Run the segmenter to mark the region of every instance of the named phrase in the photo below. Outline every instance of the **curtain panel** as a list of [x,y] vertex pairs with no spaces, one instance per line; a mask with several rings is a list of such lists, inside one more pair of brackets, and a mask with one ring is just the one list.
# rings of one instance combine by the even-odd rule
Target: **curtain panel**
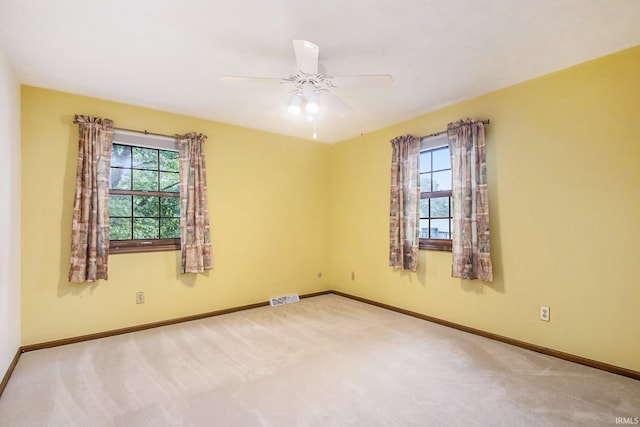
[[205,155],[203,149],[203,144],[207,137],[202,134],[197,134],[192,132],[184,135],[176,135],[178,141],[179,155],[180,192],[181,228],[182,273],[200,273],[204,271],[213,269],[212,250],[210,235],[210,228],[206,179]]
[[109,224],[109,179],[113,131],[113,122],[109,119],[104,119],[91,116],[76,115],[74,123],[79,125],[79,141],[77,165],[75,198],[73,214],[69,281],[78,283],[95,281],[99,279],[108,280]]
[[484,124],[480,121],[468,120],[448,124],[448,136],[451,159],[453,184],[452,191],[453,215],[452,264],[452,276],[464,279],[478,279],[488,282],[492,282],[493,278],[490,254],[489,205],[488,197]]
[[390,201],[390,226],[389,235],[390,239],[389,260],[389,265],[397,270],[410,270],[414,273],[417,269],[419,246],[419,204],[420,200],[419,169],[420,138],[412,135],[398,136],[391,141],[392,151]]

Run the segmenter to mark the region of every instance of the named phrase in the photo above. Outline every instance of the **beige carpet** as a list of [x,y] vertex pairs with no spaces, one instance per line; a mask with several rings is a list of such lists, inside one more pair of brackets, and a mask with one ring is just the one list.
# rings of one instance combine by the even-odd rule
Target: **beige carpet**
[[0,426],[398,426],[530,426],[615,425],[617,417],[640,417],[640,382],[503,344],[334,295],[326,295],[279,307],[265,307],[146,331],[23,354],[0,400]]

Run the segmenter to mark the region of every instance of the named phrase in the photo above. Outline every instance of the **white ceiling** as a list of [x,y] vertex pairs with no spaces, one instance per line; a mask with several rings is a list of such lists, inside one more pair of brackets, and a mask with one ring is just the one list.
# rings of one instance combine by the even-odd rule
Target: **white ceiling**
[[278,84],[246,85],[220,82],[221,75],[288,77],[295,69],[292,39],[305,39],[320,45],[320,66],[325,75],[392,74],[394,82],[390,89],[338,88],[333,91],[355,109],[344,118],[324,109],[317,122],[318,140],[332,143],[393,124],[460,101],[607,54],[640,44],[640,0],[144,0],[0,0],[0,40],[22,83],[101,98],[310,139],[314,125],[286,113],[287,89]]

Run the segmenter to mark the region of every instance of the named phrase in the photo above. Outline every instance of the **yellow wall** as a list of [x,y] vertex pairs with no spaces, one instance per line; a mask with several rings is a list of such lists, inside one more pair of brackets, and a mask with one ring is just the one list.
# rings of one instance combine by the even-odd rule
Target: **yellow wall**
[[[335,289],[450,321],[562,351],[640,371],[640,174],[640,46],[471,100],[332,146],[331,211],[332,283]],[[394,272],[388,265],[388,191],[391,148],[388,140],[406,133],[424,135],[445,129],[448,122],[468,117],[491,120],[487,133],[492,250],[495,280],[492,284],[450,278],[451,253],[421,251],[418,273]],[[539,321],[539,305],[551,306],[551,323]]]
[[[69,337],[264,301],[271,297],[295,292],[300,294],[328,289],[329,169],[330,146],[312,141],[286,137],[168,113],[59,92],[23,86],[21,110],[22,147],[22,284],[21,293],[22,345]],[[72,116],[77,113],[112,118],[116,127],[148,130],[168,134],[195,131],[207,134],[206,151],[215,269],[203,275],[178,275],[179,252],[110,255],[109,281],[80,285],[67,282],[78,132]],[[135,291],[146,292],[146,302],[140,306],[135,304]],[[322,279],[317,277],[318,272],[326,273]]]

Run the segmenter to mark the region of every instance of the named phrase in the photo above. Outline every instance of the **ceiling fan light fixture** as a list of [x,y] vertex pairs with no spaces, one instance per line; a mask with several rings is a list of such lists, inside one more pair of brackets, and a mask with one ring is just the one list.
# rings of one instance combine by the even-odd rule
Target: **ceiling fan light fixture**
[[302,99],[299,94],[292,95],[292,96],[288,106],[287,111],[291,114],[295,115],[299,115],[301,113],[301,109]]
[[306,98],[305,111],[310,114],[315,114],[319,112],[318,94],[317,93],[313,93],[313,94],[307,96]]

